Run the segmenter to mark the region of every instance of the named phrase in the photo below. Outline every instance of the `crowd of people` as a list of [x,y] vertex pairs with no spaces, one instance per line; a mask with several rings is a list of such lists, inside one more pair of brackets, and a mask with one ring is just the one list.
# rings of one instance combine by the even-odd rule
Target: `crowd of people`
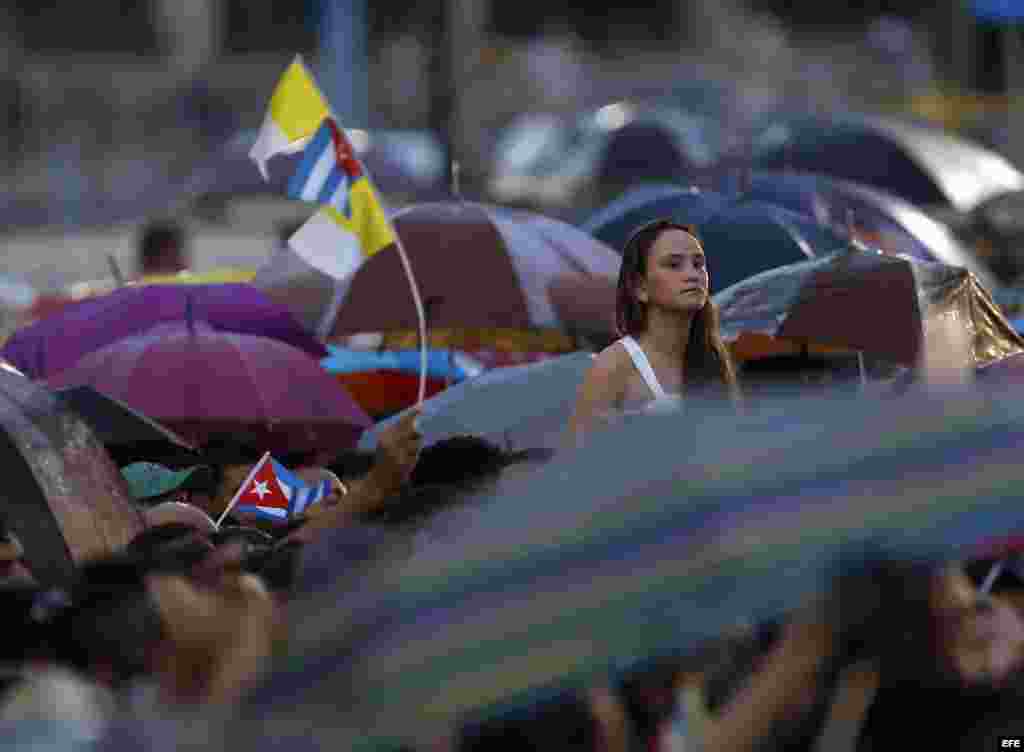
[[[217,737],[209,718],[239,716],[287,648],[297,603],[326,581],[345,579],[394,554],[395,542],[416,539],[438,515],[479,497],[506,477],[532,472],[553,458],[550,450],[508,451],[480,436],[460,436],[424,446],[416,408],[380,431],[374,452],[330,448],[277,457],[307,483],[330,481],[331,494],[282,525],[227,508],[263,451],[223,436],[206,444],[193,466],[177,469],[144,460],[121,468],[122,477],[148,525],[125,549],[81,566],[73,583],[60,589],[36,581],[21,543],[8,528],[0,545],[1,600],[13,626],[5,633],[0,714],[7,742],[58,749],[157,749],[236,742],[226,721]],[[466,715],[439,739],[417,740],[426,750],[668,750],[674,740],[700,750],[882,750],[912,744],[931,749],[985,750],[990,739],[1024,729],[1024,541],[1009,539],[986,543],[950,561],[907,560],[878,551],[841,564],[825,597],[772,621],[758,621],[678,657],[636,661],[591,686],[541,686],[519,705]],[[665,221],[639,228],[626,247],[618,289],[618,323],[623,338],[602,351],[585,377],[564,437],[570,452],[625,413],[686,410],[686,401],[708,398],[740,410],[741,385],[709,296],[708,258],[694,228]],[[960,380],[959,360],[935,337],[920,370],[932,384]],[[180,239],[169,231],[152,237],[152,269],[171,270]],[[258,719],[249,719],[255,746],[279,743],[273,734],[261,739]],[[319,749],[314,729],[299,735]]]

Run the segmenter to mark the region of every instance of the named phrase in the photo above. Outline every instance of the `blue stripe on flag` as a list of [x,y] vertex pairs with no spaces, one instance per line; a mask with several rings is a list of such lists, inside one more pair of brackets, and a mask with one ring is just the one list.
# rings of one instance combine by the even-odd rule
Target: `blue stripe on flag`
[[286,520],[288,516],[287,511],[282,509],[270,508],[251,505],[237,505],[234,510],[239,513],[251,515],[264,519],[276,522],[280,522]]
[[302,513],[308,506],[326,496],[331,491],[331,485],[329,481],[323,481],[311,486],[271,457],[275,474],[289,501],[288,516]]
[[347,183],[346,176],[341,169],[335,166],[331,170],[318,196],[318,203],[334,205],[333,197],[339,186],[345,183],[343,193],[347,195]]
[[332,139],[330,130],[325,120],[319,128],[310,143],[305,147],[302,160],[289,182],[288,189],[288,197],[295,199],[301,199],[304,189],[312,171],[325,150],[331,146]]

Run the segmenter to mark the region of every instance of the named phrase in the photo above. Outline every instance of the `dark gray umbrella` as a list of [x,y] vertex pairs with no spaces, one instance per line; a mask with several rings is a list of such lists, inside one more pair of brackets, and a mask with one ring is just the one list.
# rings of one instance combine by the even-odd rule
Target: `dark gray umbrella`
[[5,478],[0,495],[0,514],[24,544],[28,564],[40,583],[55,585],[65,583],[72,575],[76,563],[107,554],[126,544],[145,527],[142,517],[130,500],[126,485],[110,457],[84,421],[47,389],[5,370],[0,370],[0,450],[4,457]]
[[56,394],[88,423],[118,465],[123,466],[136,461],[145,460],[173,464],[195,462],[197,448],[178,435],[117,399],[111,397],[89,386],[76,386],[58,390]]
[[753,164],[763,168],[790,168],[827,174],[878,187],[903,198],[916,205],[967,213],[986,200],[1005,192],[1024,189],[1024,175],[1000,155],[935,127],[889,119],[850,114],[825,118],[780,116],[769,116],[758,126],[754,138]]

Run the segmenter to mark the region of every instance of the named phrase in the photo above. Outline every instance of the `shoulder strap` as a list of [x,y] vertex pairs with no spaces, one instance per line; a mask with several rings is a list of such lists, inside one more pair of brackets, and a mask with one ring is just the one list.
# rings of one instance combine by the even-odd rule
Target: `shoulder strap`
[[632,336],[625,336],[621,341],[629,354],[635,366],[654,395],[656,399],[664,398],[666,394],[660,384],[652,368],[646,355]]

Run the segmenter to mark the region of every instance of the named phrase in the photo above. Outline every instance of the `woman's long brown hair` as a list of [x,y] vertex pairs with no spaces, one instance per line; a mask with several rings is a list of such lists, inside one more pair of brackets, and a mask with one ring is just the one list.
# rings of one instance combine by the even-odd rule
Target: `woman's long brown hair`
[[[732,358],[721,336],[718,310],[709,297],[705,304],[693,317],[685,353],[682,381],[688,390],[726,397],[736,403],[740,401],[740,391]],[[695,226],[676,223],[670,220],[659,220],[645,225],[634,232],[625,247],[617,285],[616,320],[620,336],[637,336],[645,330],[647,322],[646,306],[636,299],[635,289],[646,274],[650,251],[658,237],[667,230],[679,230],[687,233],[700,242]]]

